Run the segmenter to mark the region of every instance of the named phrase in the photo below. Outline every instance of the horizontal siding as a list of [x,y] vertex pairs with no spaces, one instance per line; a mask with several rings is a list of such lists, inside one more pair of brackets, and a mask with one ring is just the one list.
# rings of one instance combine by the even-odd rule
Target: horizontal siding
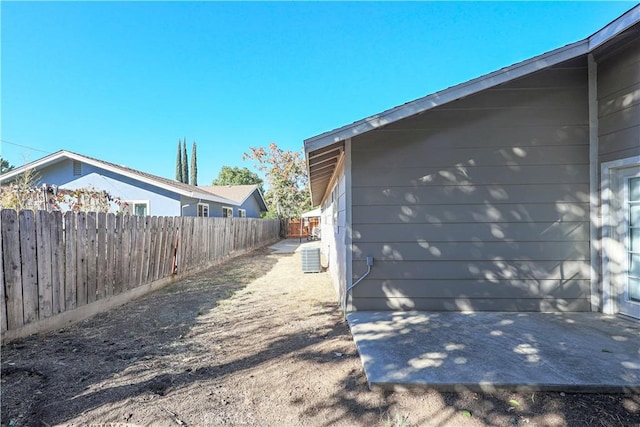
[[588,298],[590,290],[590,281],[577,279],[560,280],[544,279],[546,280],[519,279],[485,280],[395,280],[370,280],[357,286],[354,290],[354,297],[381,298],[401,298],[407,295],[417,298],[455,298],[461,296],[469,298],[529,298],[554,297],[575,299],[580,298]]
[[524,88],[518,89],[511,86],[506,88],[501,87],[490,89],[485,92],[488,96],[470,97],[464,100],[464,103],[452,103],[444,105],[440,110],[483,109],[500,109],[504,108],[513,109],[536,109],[547,110],[551,104],[555,108],[565,108],[574,109],[576,99],[582,102],[588,102],[588,93],[584,89],[585,85],[581,83],[574,88],[566,88],[562,91],[559,91],[554,88]]
[[635,126],[631,127],[628,127],[615,132],[612,132],[606,135],[599,137],[599,156],[607,156],[621,152],[626,150],[630,150],[637,153],[638,145],[637,143],[640,142],[640,126]]
[[503,203],[547,203],[554,206],[556,202],[575,202],[584,203],[588,202],[589,188],[588,183],[578,184],[559,184],[529,185],[474,185],[444,186],[428,188],[424,187],[417,188],[411,187],[391,187],[387,188],[375,187],[363,187],[359,186],[354,189],[353,200],[353,205],[410,205],[460,204]]
[[[521,126],[519,123],[525,114],[529,119],[526,126],[533,127],[558,125],[558,116],[564,116],[563,125],[588,125],[588,120],[583,116],[588,107],[585,106],[579,110],[550,105],[546,108],[484,108],[480,109],[466,108],[453,109],[435,108],[417,117],[421,120],[416,120],[415,127],[419,122],[420,129],[440,129],[454,126],[461,121],[472,121],[481,122],[483,126],[492,127],[503,127],[508,128]],[[458,102],[465,102],[465,98]],[[392,130],[398,127],[393,125]]]
[[[501,148],[487,147],[482,146],[482,141],[478,141],[479,147],[461,148],[451,147],[437,153],[427,145],[421,143],[407,144],[402,141],[402,136],[395,136],[389,139],[388,147],[383,149],[372,149],[358,152],[357,168],[379,168],[390,167],[394,168],[415,167],[442,167],[451,168],[457,165],[462,166],[501,166],[506,168],[527,165],[564,165],[568,162],[572,164],[588,164],[588,151],[586,145],[576,146],[552,146],[532,148],[523,148],[519,146]],[[438,138],[438,132],[430,131],[434,138]],[[496,127],[495,132],[506,131]]]
[[[322,207],[320,227],[321,229],[321,246],[322,252],[325,257],[334,286],[339,303],[343,305],[347,279],[346,248],[344,242],[346,230],[346,183],[344,166],[335,172],[338,178],[330,189],[329,196]],[[334,221],[334,206],[337,206],[337,217]]]
[[634,105],[640,104],[640,83],[636,83],[622,90],[600,97],[598,104],[598,116],[601,118]]
[[572,68],[557,67],[539,72],[516,80],[500,86],[506,89],[515,89],[528,88],[537,90],[542,89],[555,88],[564,91],[568,91],[575,87],[587,88],[586,71],[586,63],[584,67],[570,67]]
[[354,309],[495,310],[520,310],[543,311],[589,309],[589,151],[587,69],[579,66],[544,71],[448,104],[352,139],[352,223],[353,281],[366,271],[365,256],[373,256],[375,261],[370,274],[353,290]]
[[[510,127],[508,132],[496,132],[493,127],[457,127],[449,128],[444,132],[430,132],[438,138],[430,138],[429,147],[433,149],[470,148],[481,147],[485,148],[496,147],[518,148],[572,145],[585,145],[588,140],[588,126],[530,126],[523,122],[520,126]],[[387,127],[367,133],[366,144],[355,144],[353,148],[354,153],[392,147],[397,148],[393,134],[401,136],[403,145],[421,144],[427,136],[424,132],[430,129],[421,128],[421,124],[415,119],[408,119],[407,127],[402,129]]]
[[415,224],[353,224],[353,240],[356,245],[358,241],[375,242],[413,242],[417,241],[432,242],[470,242],[478,240],[485,242],[520,241],[551,242],[576,241],[585,241],[589,239],[589,224],[584,222],[576,222],[552,223],[539,222],[535,223],[489,223],[423,224],[419,226]]
[[[393,261],[375,260],[375,265],[367,279],[378,280],[383,280],[392,277],[396,280],[443,280],[447,281],[456,280],[487,280],[491,281],[508,280],[586,280],[590,278],[589,264],[582,261],[537,261],[527,260],[506,262],[505,260],[467,262],[464,268],[460,268],[459,263],[451,260],[445,261],[434,261],[426,265],[421,261]],[[354,272],[360,272],[366,271],[366,264],[364,260],[354,262]]]
[[599,119],[599,159],[600,163],[640,155],[640,41],[635,41],[621,48],[598,63],[597,86]]
[[589,164],[565,164],[559,167],[550,167],[546,165],[521,165],[499,169],[492,166],[467,166],[459,165],[448,169],[421,167],[404,167],[400,169],[378,168],[361,168],[353,172],[354,179],[358,180],[360,187],[433,186],[507,184],[553,184],[558,182],[569,183],[584,183],[584,178],[589,170]]
[[606,135],[633,127],[637,128],[640,124],[640,104],[637,104],[621,109],[614,113],[604,116],[599,119],[599,137]]
[[[415,261],[437,261],[446,260],[461,261],[459,268],[466,268],[466,263],[470,261],[490,261],[497,260],[514,261],[521,260],[552,261],[557,260],[568,261],[589,259],[589,241],[579,242],[574,241],[562,242],[491,242],[475,241],[473,242],[439,242],[435,243],[423,242],[400,242],[378,243],[361,242],[353,243],[354,260],[362,260],[368,255],[380,260]],[[429,267],[425,263],[425,268]]]
[[571,312],[590,311],[590,300],[586,298],[577,299],[557,298],[552,297],[544,298],[471,298],[464,296],[454,298],[419,298],[415,297],[389,298],[355,298],[354,311],[390,311],[411,310],[434,311],[496,311],[519,312]]
[[353,205],[353,224],[374,224],[397,223],[419,224],[470,223],[514,222],[525,223],[565,221],[589,221],[589,204],[585,202],[578,203],[564,202],[556,202],[553,208],[550,208],[549,203],[529,203],[520,204],[506,203],[453,204],[426,205]]
[[598,62],[598,76],[597,80],[598,86],[598,96],[603,97],[613,93],[621,91],[628,88],[638,81],[638,70],[640,70],[640,41],[635,41],[621,48],[616,52]]

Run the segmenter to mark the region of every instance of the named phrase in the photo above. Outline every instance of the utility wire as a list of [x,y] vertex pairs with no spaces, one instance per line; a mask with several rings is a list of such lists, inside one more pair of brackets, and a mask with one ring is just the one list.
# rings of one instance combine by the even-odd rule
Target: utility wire
[[13,142],[5,139],[0,139],[1,142],[4,143],[15,146],[28,149],[34,151],[42,152],[43,153],[49,154],[52,152],[48,151],[31,147]]

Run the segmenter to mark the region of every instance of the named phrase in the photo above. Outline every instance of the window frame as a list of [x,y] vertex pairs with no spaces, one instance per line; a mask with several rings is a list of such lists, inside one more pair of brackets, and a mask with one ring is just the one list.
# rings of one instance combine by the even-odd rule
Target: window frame
[[[233,207],[226,206],[222,206],[222,217],[225,218],[232,218],[234,212]],[[230,215],[227,215],[224,213],[228,211],[230,211]]]
[[[125,201],[128,205],[129,215],[136,216],[149,216],[151,215],[150,210],[150,201],[148,200],[127,200]],[[145,205],[146,207],[146,214],[144,215],[137,215],[136,212],[136,205]]]
[[244,209],[238,208],[238,217],[242,218],[246,218],[246,209]]
[[[210,207],[208,203],[199,203],[201,202],[197,203],[196,216],[199,217],[209,217],[209,215]],[[201,207],[203,210],[203,214],[204,212],[205,209],[206,211],[206,215],[201,215]]]

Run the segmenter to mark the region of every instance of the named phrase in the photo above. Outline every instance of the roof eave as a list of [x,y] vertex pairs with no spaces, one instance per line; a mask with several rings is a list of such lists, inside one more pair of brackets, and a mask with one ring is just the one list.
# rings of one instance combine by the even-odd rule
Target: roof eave
[[0,183],[15,178],[29,169],[38,169],[43,167],[57,162],[70,153],[64,150],[61,150],[34,161],[26,164],[15,168],[8,172],[4,174],[0,175]]
[[304,142],[305,152],[310,152],[334,143],[345,140],[439,106],[527,75],[539,70],[549,67],[574,58],[589,52],[589,40],[585,39],[532,58],[452,87],[426,96],[342,127],[305,140]]
[[0,182],[16,177],[28,169],[33,169],[37,170],[61,160],[65,158],[82,162],[126,177],[188,197],[206,200],[221,203],[234,204],[238,203],[225,198],[202,192],[189,191],[176,187],[170,186],[164,183],[130,172],[125,169],[117,168],[103,162],[96,160],[71,152],[65,150],[61,150],[57,152],[30,163],[26,164],[0,176]]
[[640,21],[640,6],[636,6],[631,9],[592,35],[588,38],[589,46],[589,50],[592,51],[619,35]]
[[614,38],[640,21],[640,6],[635,6],[597,32],[585,39],[551,51],[505,68],[402,105],[396,107],[345,126],[309,138],[304,141],[305,152],[313,151],[336,142],[342,141],[381,127],[402,119],[492,87],[505,83],[539,70],[574,58],[590,52]]

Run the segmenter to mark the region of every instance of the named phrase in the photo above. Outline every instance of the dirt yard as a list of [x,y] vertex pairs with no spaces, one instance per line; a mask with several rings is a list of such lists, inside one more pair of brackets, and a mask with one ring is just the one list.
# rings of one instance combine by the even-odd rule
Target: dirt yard
[[368,391],[363,370],[327,274],[301,274],[300,255],[276,255],[264,248],[187,279],[150,296],[60,331],[16,341],[2,347],[1,374],[1,426],[105,425],[120,426],[446,426],[640,426],[640,395],[588,395],[553,393],[520,394],[507,392],[495,394],[420,392],[404,393]]

